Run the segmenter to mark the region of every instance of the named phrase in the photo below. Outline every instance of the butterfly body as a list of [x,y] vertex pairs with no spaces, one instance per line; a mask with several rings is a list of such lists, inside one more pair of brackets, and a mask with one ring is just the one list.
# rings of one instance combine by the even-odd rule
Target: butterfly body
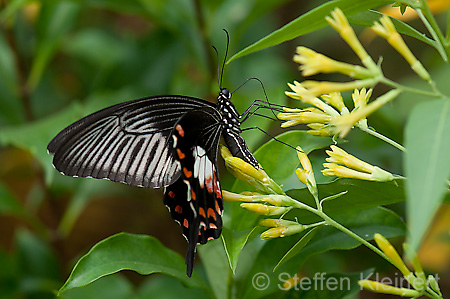
[[165,187],[164,203],[168,208],[173,219],[180,224],[183,234],[189,243],[186,259],[187,275],[192,276],[193,262],[197,244],[204,244],[209,240],[219,238],[222,227],[223,204],[216,159],[221,135],[233,154],[259,169],[258,163],[248,149],[244,140],[240,135],[240,116],[230,99],[231,93],[226,89],[222,89],[219,95],[217,105],[201,99],[182,96],[159,96],[140,99],[115,105],[91,114],[62,130],[49,144],[47,148],[49,152],[54,154],[53,164],[57,170],[66,175],[84,177],[103,178],[136,186],[151,188]]

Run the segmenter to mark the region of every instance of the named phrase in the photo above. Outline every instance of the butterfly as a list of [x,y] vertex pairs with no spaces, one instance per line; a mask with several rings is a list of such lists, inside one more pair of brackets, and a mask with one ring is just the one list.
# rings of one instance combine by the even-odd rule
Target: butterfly
[[216,104],[198,98],[172,95],[148,97],[118,104],[96,112],[81,119],[62,130],[48,145],[48,152],[54,154],[53,165],[62,174],[75,177],[89,177],[120,182],[130,185],[151,188],[165,187],[163,202],[169,210],[172,218],[181,225],[183,235],[189,243],[186,255],[187,277],[192,275],[194,258],[197,244],[204,244],[209,240],[216,239],[221,235],[222,225],[223,202],[217,164],[217,153],[221,135],[232,155],[240,158],[258,169],[259,164],[248,148],[241,134],[241,120],[248,115],[251,107],[241,116],[230,99],[232,94],[227,88],[221,88]]

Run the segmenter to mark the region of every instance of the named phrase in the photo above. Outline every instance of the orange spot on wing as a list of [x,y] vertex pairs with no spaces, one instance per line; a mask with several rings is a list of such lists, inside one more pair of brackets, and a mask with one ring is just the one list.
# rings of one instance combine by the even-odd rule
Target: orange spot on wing
[[177,147],[177,152],[178,156],[180,159],[184,159],[185,158],[185,154],[178,148]]
[[213,229],[217,229],[217,227],[214,223],[210,223],[209,226],[209,228]]
[[185,217],[183,224],[184,227],[189,228],[189,223],[187,219]]
[[207,212],[209,218],[210,217],[212,217],[215,221],[216,219],[216,215],[213,209],[211,208],[209,208]]
[[174,210],[176,210],[174,211],[180,214],[182,213],[182,206],[178,205],[177,205]]
[[215,239],[211,236],[206,239],[209,241]]
[[169,191],[168,194],[168,195],[170,198],[174,198],[175,197],[175,193],[173,191]]
[[204,210],[201,206],[199,209],[199,214],[205,218],[206,218],[206,215]]
[[189,191],[191,192],[191,196],[192,200],[196,200],[196,194],[194,190],[192,189]]
[[184,137],[184,133],[185,134],[183,129],[181,125],[179,124],[177,124],[175,128],[180,136],[183,137]]
[[186,178],[190,178],[192,175],[192,171],[189,171],[187,168],[183,167],[183,172],[186,177]]

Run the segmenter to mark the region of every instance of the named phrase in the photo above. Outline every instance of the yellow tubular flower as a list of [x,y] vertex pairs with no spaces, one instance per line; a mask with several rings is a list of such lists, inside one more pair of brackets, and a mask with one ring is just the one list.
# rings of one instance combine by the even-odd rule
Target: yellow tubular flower
[[305,103],[312,105],[318,108],[331,116],[338,116],[339,114],[336,110],[318,98],[314,96],[300,83],[294,80],[294,84],[292,84],[288,83],[288,86],[294,91],[292,92],[285,92],[286,95],[292,98],[300,100]]
[[[390,181],[394,178],[392,174],[378,167],[369,164],[349,154],[343,150],[336,146],[333,145],[329,147],[333,150],[325,152],[330,156],[325,160],[330,163],[326,163],[322,164],[328,169],[323,170],[324,175],[329,176],[334,176],[352,178],[356,178],[365,180],[378,181]],[[343,167],[336,164],[342,164],[350,168]]]
[[304,111],[297,113],[280,113],[276,116],[282,120],[287,120],[287,122],[285,122],[280,126],[283,127],[288,127],[297,124],[322,123],[326,124],[330,122],[332,117],[326,114],[322,113],[313,112],[305,110]]
[[237,178],[247,183],[255,188],[259,191],[266,194],[284,194],[284,193],[280,186],[269,177],[266,172],[262,169],[256,169],[250,164],[237,157],[232,156],[229,150],[225,146],[221,146],[220,149],[221,154],[225,162],[227,169]]
[[360,89],[362,90],[355,89],[352,95],[352,97],[354,104],[355,108],[362,108],[366,106],[369,99],[372,94],[372,89],[366,90],[366,88]]
[[[372,93],[372,89],[369,89],[367,92],[365,88],[364,88],[359,91],[358,89],[355,89],[352,95],[352,97],[354,104],[355,110],[358,109],[362,109],[367,106],[367,103]],[[358,121],[357,126],[361,128],[368,128],[367,120],[368,119],[364,118]]]
[[343,101],[343,99],[340,93],[338,92],[331,92],[333,93],[321,95],[323,96],[320,97],[328,104],[336,108],[341,112],[345,109],[346,109],[346,107]]
[[299,233],[305,230],[306,228],[305,226],[300,224],[295,224],[297,225],[284,226],[274,227],[267,230],[261,234],[261,239],[266,240],[275,238],[288,236]]
[[266,205],[259,203],[243,203],[239,205],[241,206],[241,207],[256,214],[269,216],[280,215],[285,213],[291,209],[287,207],[277,207]]
[[296,149],[297,149],[297,154],[302,167],[303,168],[298,168],[296,169],[296,173],[300,181],[306,185],[310,193],[316,198],[318,197],[318,191],[313,171],[311,163],[307,155],[299,145]]
[[319,123],[314,123],[306,125],[313,130],[309,130],[306,132],[312,135],[315,136],[331,137],[336,135],[337,134],[336,129],[334,126],[321,124]]
[[376,33],[386,39],[391,46],[400,54],[401,54],[410,65],[414,72],[415,72],[423,79],[427,81],[432,80],[429,74],[420,62],[416,58],[410,50],[400,35],[396,30],[394,25],[391,20],[388,16],[384,15],[379,21],[379,23],[375,22],[372,28]]
[[297,47],[297,55],[294,56],[294,61],[301,64],[300,69],[302,72],[303,76],[309,76],[320,73],[341,73],[353,78],[366,78],[371,77],[375,74],[369,70],[360,66],[337,61],[330,58],[322,54],[316,52],[308,48],[304,47]]
[[337,165],[333,163],[322,163],[325,168],[322,172],[324,176],[335,176],[343,178],[352,178],[366,180],[372,180],[372,178],[370,174],[357,171],[343,166]]
[[279,226],[281,227],[277,227],[271,228],[262,233],[260,236],[262,240],[268,240],[280,237],[282,237],[284,232],[287,230],[287,227],[283,226]]
[[374,236],[374,240],[375,240],[378,246],[386,255],[390,260],[392,264],[400,270],[405,277],[407,277],[411,275],[411,273],[409,269],[408,269],[396,250],[395,249],[387,239],[380,234],[376,233]]
[[248,195],[240,194],[235,193],[224,190],[222,190],[222,192],[223,200],[227,202],[258,202],[261,200],[256,199],[252,196]]
[[398,89],[394,89],[379,97],[374,101],[370,103],[366,106],[356,110],[354,110],[349,114],[334,118],[331,122],[331,124],[337,127],[337,131],[339,131],[341,138],[345,137],[353,126],[360,120],[365,118],[372,113],[384,105],[392,100],[402,92]]
[[337,146],[331,145],[330,147],[332,151],[327,150],[326,152],[329,156],[326,161],[331,163],[342,164],[356,170],[364,172],[371,173],[375,170],[375,167],[349,154]]
[[339,92],[346,91],[363,88],[364,87],[368,87],[372,86],[376,84],[378,79],[374,78],[370,78],[368,79],[364,79],[347,82],[335,82],[319,81],[321,82],[315,81],[303,81],[302,84],[305,89],[313,96],[319,96],[333,92]]
[[296,286],[301,280],[302,276],[300,276],[300,273],[298,273],[296,274],[285,281],[282,286],[285,291],[289,290]]
[[418,291],[410,289],[403,288],[399,288],[384,284],[376,281],[366,280],[362,280],[358,281],[358,283],[361,287],[369,291],[375,292],[377,293],[392,294],[404,297],[418,297],[421,295]]
[[338,7],[331,12],[331,17],[325,17],[326,21],[336,30],[357,55],[361,61],[368,69],[373,70],[378,69],[375,63],[367,53],[359,41],[353,29],[349,24],[343,12]]
[[276,227],[285,226],[296,225],[299,223],[292,221],[280,219],[264,219],[259,222],[259,225],[269,227]]

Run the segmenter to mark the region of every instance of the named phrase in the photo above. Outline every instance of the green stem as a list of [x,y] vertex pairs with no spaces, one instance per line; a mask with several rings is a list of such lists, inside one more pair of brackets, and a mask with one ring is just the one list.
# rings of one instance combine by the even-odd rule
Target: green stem
[[438,91],[437,90],[432,92],[414,88],[402,85],[396,82],[391,80],[384,77],[380,79],[380,82],[390,86],[401,90],[401,91],[419,94],[428,96],[433,97],[444,97],[444,95]]
[[317,209],[320,211],[322,211],[322,208],[318,195],[316,194],[313,195],[316,205]]
[[404,147],[398,143],[387,137],[377,132],[365,127],[361,127],[357,126],[360,130],[369,134],[384,141],[389,144],[404,152],[406,151],[405,147]]
[[[445,50],[445,48],[443,44],[445,43],[445,39],[440,29],[437,25],[434,18],[430,11],[431,18],[429,18],[433,21],[434,25],[434,26],[429,22],[422,9],[415,9],[418,14],[420,18],[436,42],[436,48],[444,61],[448,62],[448,56]],[[423,5],[429,10],[427,4]]]
[[294,207],[307,210],[313,213],[321,218],[325,220],[326,224],[332,226],[350,236],[357,240],[376,253],[382,257],[386,260],[391,263],[390,259],[379,249],[370,243],[342,225],[331,218],[325,213],[293,199],[290,199],[294,202]]
[[327,224],[332,226],[359,241],[367,247],[382,257],[386,260],[391,263],[390,259],[379,249],[361,237],[355,233],[334,220],[324,213],[322,211],[322,215],[316,214],[319,216],[327,222]]
[[416,7],[416,10],[424,24],[430,32],[433,37],[437,43],[445,52],[445,57],[442,58],[448,63],[448,54],[449,56],[448,48],[442,47],[446,44],[444,36],[437,23],[435,19],[426,2],[427,1],[420,1]]

